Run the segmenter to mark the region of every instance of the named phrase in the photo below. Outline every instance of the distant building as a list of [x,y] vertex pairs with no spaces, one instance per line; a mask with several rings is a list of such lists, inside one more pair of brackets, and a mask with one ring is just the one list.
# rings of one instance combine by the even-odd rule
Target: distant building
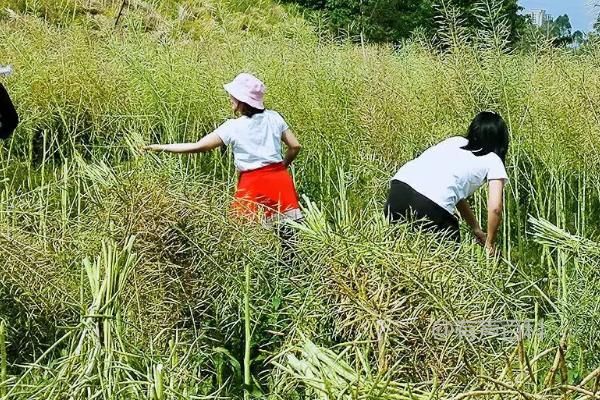
[[532,23],[536,26],[541,27],[547,22],[552,20],[552,16],[546,12],[547,11],[542,9],[538,9],[536,10],[532,10],[526,11],[526,15],[530,16]]

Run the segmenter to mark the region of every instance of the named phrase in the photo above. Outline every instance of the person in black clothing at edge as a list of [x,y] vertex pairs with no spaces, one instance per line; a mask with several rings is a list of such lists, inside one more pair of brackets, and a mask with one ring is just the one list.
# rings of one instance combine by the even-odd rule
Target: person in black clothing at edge
[[[14,106],[4,86],[0,82],[0,139],[5,139],[9,138],[16,128],[19,122],[19,118]],[[12,67],[4,67],[0,66],[0,77],[10,75],[12,71]]]
[[[456,209],[468,224],[479,243],[484,245],[489,254],[495,254],[495,240],[501,220],[503,207],[503,191],[508,178],[505,167],[505,159],[509,145],[509,134],[507,126],[501,116],[493,112],[486,111],[478,114],[471,123],[466,137],[451,137],[429,148],[418,157],[402,166],[391,180],[389,194],[385,209],[385,216],[392,222],[408,220],[416,217],[418,225],[428,230],[443,232],[456,241],[460,242],[459,222],[455,214]],[[466,199],[487,181],[489,188],[487,233],[482,229]]]

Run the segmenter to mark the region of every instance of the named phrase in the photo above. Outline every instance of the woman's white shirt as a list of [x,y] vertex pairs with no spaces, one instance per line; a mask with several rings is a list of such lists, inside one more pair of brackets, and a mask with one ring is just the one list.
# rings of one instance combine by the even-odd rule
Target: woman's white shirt
[[255,114],[251,117],[244,116],[234,119],[229,119],[214,131],[221,139],[225,144],[232,147],[236,168],[240,171],[244,171],[253,170],[267,165],[283,162],[281,141],[282,133],[288,129],[288,125],[278,112],[271,110],[266,110],[261,113]]
[[469,142],[463,137],[452,137],[428,149],[415,159],[402,166],[392,179],[404,182],[420,193],[433,201],[449,212],[454,214],[457,202],[470,196],[486,181],[500,179],[508,181],[508,177],[503,163],[499,156],[493,153],[482,156],[476,156],[471,151],[462,149]]

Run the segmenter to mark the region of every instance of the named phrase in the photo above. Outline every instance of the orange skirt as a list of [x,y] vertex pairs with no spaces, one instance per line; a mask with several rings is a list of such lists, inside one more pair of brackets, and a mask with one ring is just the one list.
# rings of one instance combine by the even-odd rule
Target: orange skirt
[[253,216],[261,212],[268,218],[272,217],[276,214],[284,214],[295,210],[299,210],[298,196],[291,176],[283,163],[272,164],[253,170],[240,172],[233,208],[236,212],[246,216]]

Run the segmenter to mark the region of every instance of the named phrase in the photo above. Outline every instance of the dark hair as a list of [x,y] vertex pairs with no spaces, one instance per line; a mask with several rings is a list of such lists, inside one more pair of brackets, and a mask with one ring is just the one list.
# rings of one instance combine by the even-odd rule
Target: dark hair
[[238,111],[243,115],[250,118],[255,114],[259,114],[264,112],[264,109],[260,109],[253,107],[246,103],[241,101],[238,101]]
[[19,116],[17,113],[8,93],[2,84],[0,84],[0,139],[8,139],[16,128],[19,123]]
[[491,153],[497,154],[504,163],[509,146],[509,136],[508,127],[500,115],[492,112],[484,111],[477,115],[470,124],[466,138],[469,142],[462,149],[468,150],[477,156],[482,156]]

